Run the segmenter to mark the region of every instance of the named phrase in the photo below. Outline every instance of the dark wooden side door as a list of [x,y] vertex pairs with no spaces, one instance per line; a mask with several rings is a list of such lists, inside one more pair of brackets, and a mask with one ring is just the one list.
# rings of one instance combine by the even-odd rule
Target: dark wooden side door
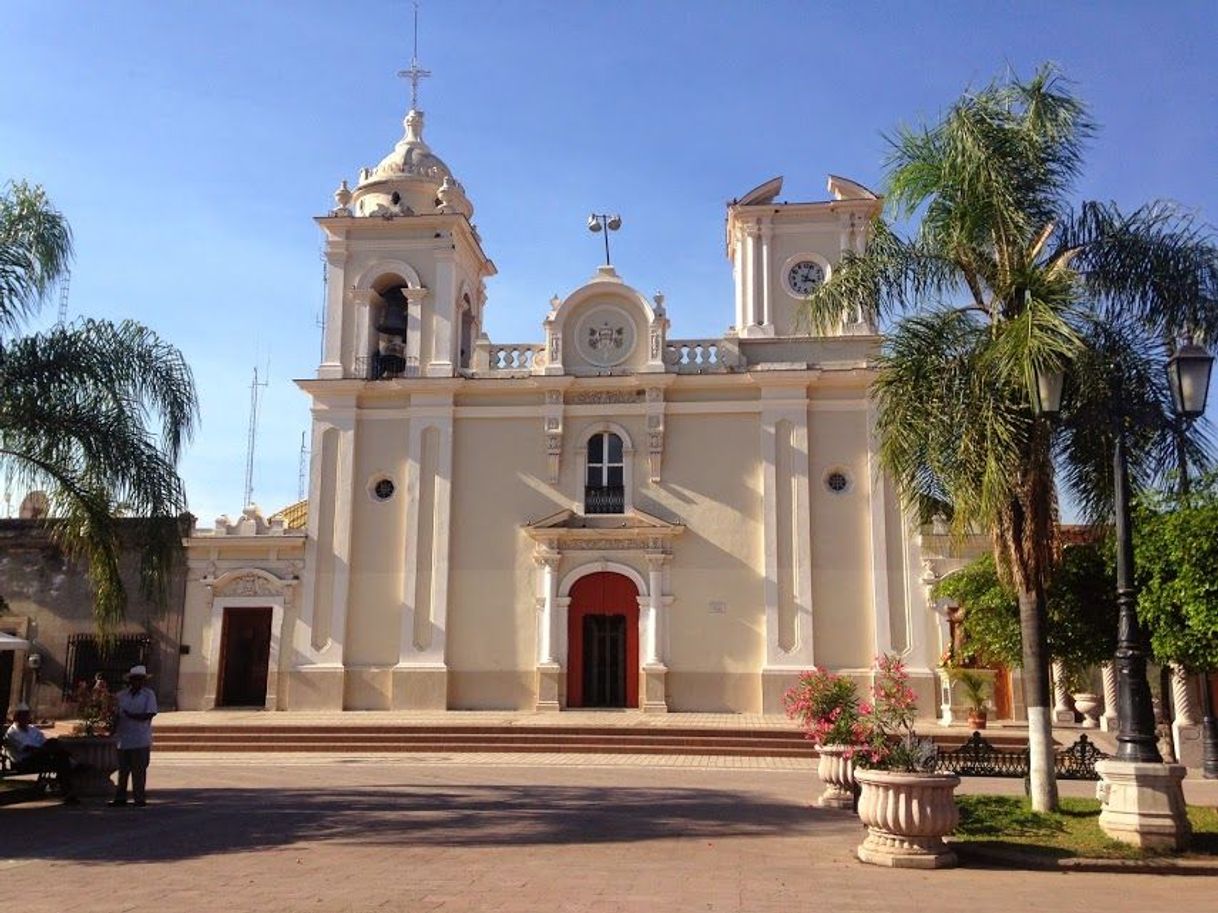
[[219,704],[225,706],[263,706],[266,701],[267,682],[271,635],[272,609],[268,607],[230,607],[225,609],[222,636],[221,663],[221,678],[219,686]]
[[613,572],[598,572],[579,579],[571,589],[571,601],[568,613],[568,648],[567,707],[637,707],[639,679],[638,642],[639,613],[637,588],[629,578]]

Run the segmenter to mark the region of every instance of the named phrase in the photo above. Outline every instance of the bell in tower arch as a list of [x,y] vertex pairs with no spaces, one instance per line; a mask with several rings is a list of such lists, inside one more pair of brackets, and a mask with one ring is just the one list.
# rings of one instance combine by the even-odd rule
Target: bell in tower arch
[[400,288],[394,288],[386,291],[381,296],[385,303],[384,309],[377,327],[377,331],[382,334],[404,340],[407,332],[406,300]]

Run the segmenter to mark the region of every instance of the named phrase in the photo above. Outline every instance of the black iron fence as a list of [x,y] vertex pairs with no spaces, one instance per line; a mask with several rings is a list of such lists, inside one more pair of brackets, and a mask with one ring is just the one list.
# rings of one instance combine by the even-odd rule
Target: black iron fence
[[[975,731],[966,743],[955,749],[938,751],[936,771],[954,773],[960,776],[1028,777],[1030,770],[1029,750],[1025,747],[1016,749],[999,749],[982,737],[979,731]],[[1076,743],[1055,753],[1055,768],[1057,779],[1098,780],[1099,776],[1095,769],[1096,762],[1107,757],[1085,734],[1081,734]]]
[[64,698],[68,697],[77,684],[83,681],[91,685],[99,672],[113,691],[122,688],[125,674],[135,665],[147,665],[151,646],[151,637],[145,634],[119,635],[107,644],[92,634],[75,634],[68,637],[63,688]]

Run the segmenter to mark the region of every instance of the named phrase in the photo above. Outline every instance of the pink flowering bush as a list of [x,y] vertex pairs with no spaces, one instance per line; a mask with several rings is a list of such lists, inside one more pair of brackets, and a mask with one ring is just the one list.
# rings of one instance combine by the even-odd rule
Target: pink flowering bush
[[853,681],[819,667],[801,673],[797,684],[784,693],[784,703],[787,715],[800,723],[808,739],[819,745],[860,745],[868,742],[868,733],[860,718],[857,688]]
[[859,702],[860,722],[868,734],[867,744],[859,749],[855,756],[856,763],[863,767],[912,772],[927,772],[934,769],[937,751],[932,740],[917,736],[914,727],[917,713],[916,694],[909,684],[909,676],[902,661],[896,655],[881,655],[876,658],[872,700]]

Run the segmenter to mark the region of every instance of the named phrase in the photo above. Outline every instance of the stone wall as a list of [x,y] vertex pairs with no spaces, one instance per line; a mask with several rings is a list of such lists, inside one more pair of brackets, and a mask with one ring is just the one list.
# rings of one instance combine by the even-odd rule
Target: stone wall
[[[24,698],[40,718],[71,715],[62,698],[69,635],[93,632],[92,595],[85,567],[68,559],[52,540],[45,521],[0,518],[0,595],[8,605],[0,608],[0,630],[29,639],[42,660],[37,673],[28,671],[25,652],[13,656],[9,706]],[[140,591],[139,552],[135,545],[141,520],[121,521],[120,534],[127,545],[122,560],[123,581],[129,598],[125,621],[118,632],[122,634],[146,633],[153,639],[148,664],[161,709],[174,707],[185,580],[185,560],[176,563],[163,606],[144,598]],[[0,669],[9,669],[6,661]]]

